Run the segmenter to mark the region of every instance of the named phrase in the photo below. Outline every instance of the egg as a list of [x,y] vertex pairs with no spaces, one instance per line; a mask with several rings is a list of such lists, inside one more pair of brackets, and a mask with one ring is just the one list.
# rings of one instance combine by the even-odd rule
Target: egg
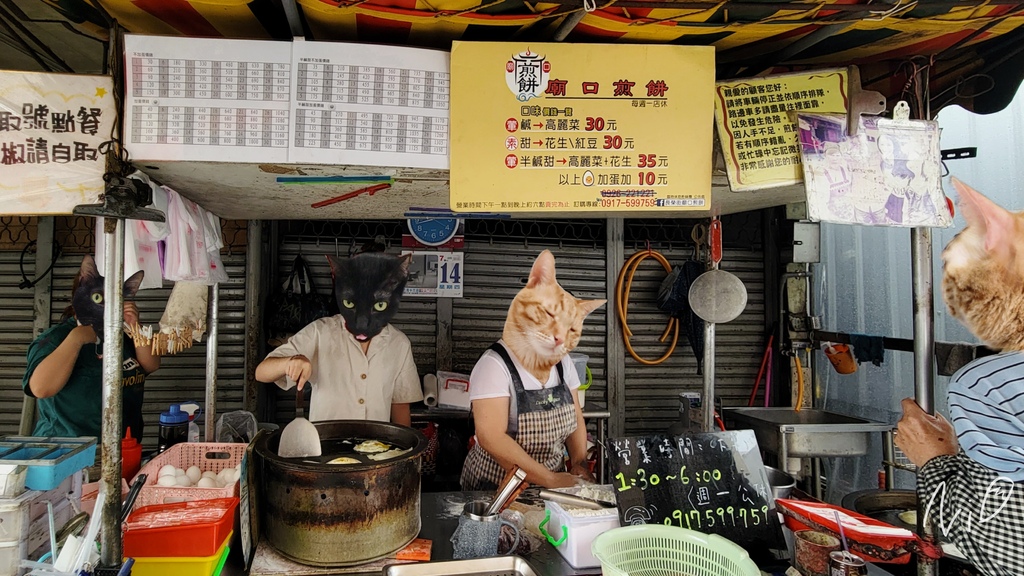
[[212,471],[204,471],[201,476],[203,478],[216,478],[218,474]]
[[168,475],[172,477],[176,476],[175,469],[174,465],[168,464],[161,467],[158,474],[158,478],[160,478]]
[[192,486],[192,482],[187,476],[183,474],[183,475],[176,477],[177,486],[182,487],[188,487]]
[[202,473],[198,466],[193,465],[186,470],[186,474],[190,480],[193,484],[199,481],[202,476]]
[[218,487],[215,479],[208,477],[202,477],[198,482],[197,486],[201,488],[216,488]]
[[327,464],[338,465],[343,465],[360,464],[361,462],[357,459],[343,456],[335,458],[327,462]]
[[367,440],[355,446],[354,449],[356,452],[368,454],[375,453],[384,452],[390,449],[390,446],[377,440]]
[[175,475],[179,477],[182,476],[186,476],[186,471],[180,468],[176,468],[175,471]]
[[177,486],[176,477],[172,475],[163,475],[165,476],[160,476],[157,482],[157,486],[168,487]]

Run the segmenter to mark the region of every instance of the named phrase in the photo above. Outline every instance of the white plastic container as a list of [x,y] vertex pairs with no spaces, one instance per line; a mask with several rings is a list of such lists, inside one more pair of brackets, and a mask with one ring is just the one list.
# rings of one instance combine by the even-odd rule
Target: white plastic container
[[545,505],[550,514],[550,519],[544,528],[553,540],[558,541],[564,536],[564,541],[554,547],[574,569],[597,568],[601,566],[600,562],[593,554],[591,547],[594,539],[601,533],[620,526],[617,508],[611,508],[601,511],[584,510],[577,513],[587,515],[574,515],[557,503],[548,501]]
[[27,467],[23,465],[2,465],[0,468],[0,498],[14,498],[22,494],[26,489],[25,483],[27,470]]
[[[16,498],[10,499],[0,499],[0,546],[7,546],[27,539],[31,520],[30,507],[32,500],[41,493],[34,491],[29,491]],[[0,570],[0,574],[4,574],[3,570]]]
[[27,571],[20,567],[22,560],[27,559],[27,550],[26,541],[22,540],[17,542],[0,544],[0,574],[7,576],[17,576]]

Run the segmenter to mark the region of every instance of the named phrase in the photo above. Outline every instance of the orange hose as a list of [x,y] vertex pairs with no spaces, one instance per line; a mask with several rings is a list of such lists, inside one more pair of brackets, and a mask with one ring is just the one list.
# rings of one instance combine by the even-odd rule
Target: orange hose
[[794,411],[798,412],[802,410],[802,403],[804,392],[804,379],[802,371],[802,365],[799,358],[799,352],[797,351],[793,357],[795,361],[797,373],[797,379],[798,385],[796,405],[794,407]]
[[671,316],[658,342],[665,342],[671,331],[672,339],[668,349],[661,357],[655,360],[650,360],[640,357],[631,346],[630,340],[632,333],[628,326],[627,315],[628,301],[634,274],[640,263],[645,259],[649,257],[653,258],[661,264],[667,273],[671,273],[672,267],[668,260],[660,253],[647,249],[638,252],[631,256],[624,264],[618,275],[615,293],[616,312],[622,327],[625,348],[636,361],[644,365],[657,365],[668,359],[674,351],[678,341],[679,331],[679,320]]

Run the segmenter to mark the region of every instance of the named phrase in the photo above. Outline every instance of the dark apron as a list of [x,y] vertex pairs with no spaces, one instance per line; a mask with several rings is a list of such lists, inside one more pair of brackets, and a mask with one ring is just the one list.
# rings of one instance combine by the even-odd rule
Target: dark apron
[[[514,420],[510,414],[507,432],[524,450],[532,458],[550,470],[555,471],[564,469],[564,442],[577,426],[576,412],[571,391],[565,382],[562,363],[555,364],[560,381],[556,386],[537,390],[525,390],[518,370],[504,345],[495,342],[489,349],[495,351],[503,360],[510,373],[515,394],[510,400],[516,402],[517,416]],[[461,477],[461,485],[464,490],[495,490],[507,472],[477,442],[467,455]]]

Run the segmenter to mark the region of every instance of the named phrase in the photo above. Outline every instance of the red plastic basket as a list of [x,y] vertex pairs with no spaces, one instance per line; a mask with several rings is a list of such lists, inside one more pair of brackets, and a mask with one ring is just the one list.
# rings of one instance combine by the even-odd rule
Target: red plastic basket
[[233,497],[148,506],[135,509],[129,516],[123,528],[123,548],[125,557],[208,557],[216,554],[232,531],[235,512],[240,500]]
[[205,471],[219,472],[224,469],[237,467],[241,463],[247,444],[243,443],[186,443],[176,444],[149,462],[140,470],[140,474],[148,474],[147,479],[137,498],[135,507],[151,506],[150,505],[234,497],[239,495],[238,483],[222,488],[176,487],[157,486],[159,470],[165,465],[170,464],[178,468],[187,469],[194,465]]

